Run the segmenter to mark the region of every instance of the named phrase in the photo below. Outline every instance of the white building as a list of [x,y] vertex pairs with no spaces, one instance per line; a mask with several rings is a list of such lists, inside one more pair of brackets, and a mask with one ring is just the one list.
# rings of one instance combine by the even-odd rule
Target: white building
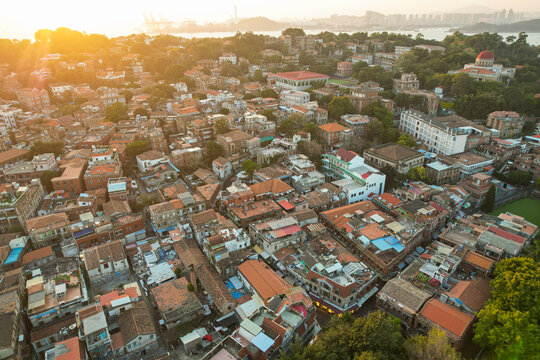
[[233,64],[234,65],[236,65],[237,61],[237,57],[236,54],[232,53],[223,53],[219,58],[219,63],[221,64],[225,62],[229,62]]
[[[0,121],[0,125],[6,125],[4,126],[8,129],[13,128],[17,128],[17,124],[16,121],[18,114],[22,114],[23,110],[21,109],[9,108],[9,106],[4,106],[6,107],[0,107]],[[1,123],[2,121],[4,123],[2,124]]]
[[151,150],[138,155],[137,156],[137,166],[141,172],[145,172],[159,164],[167,162],[168,158],[161,152],[156,150]]
[[303,70],[301,71],[286,72],[284,73],[278,73],[274,75],[276,86],[283,89],[294,90],[299,91],[309,89],[313,83],[318,82],[328,82],[329,76],[322,74],[312,72]]
[[231,177],[232,173],[232,165],[230,161],[223,157],[218,157],[218,158],[212,161],[212,169],[214,173],[218,176],[220,180],[227,180]]
[[188,90],[188,88],[185,82],[178,82],[170,85],[174,88],[175,88],[176,91],[181,92],[187,92]]
[[72,90],[73,90],[73,86],[69,84],[65,84],[63,85],[51,85],[50,88],[54,96],[59,97],[65,96],[63,95],[66,93],[71,94]]
[[354,202],[366,200],[368,195],[373,193],[378,195],[383,193],[385,184],[386,175],[378,170],[366,164],[363,158],[357,154],[351,151],[342,148],[333,153],[327,153],[322,156],[323,167],[326,171],[327,175],[333,178],[339,178],[353,181],[357,186],[353,185],[350,181],[337,182],[337,186],[343,187],[349,201]]
[[303,106],[310,101],[310,94],[307,92],[291,90],[285,90],[280,93],[280,105],[297,106]]
[[423,142],[431,152],[440,153],[447,155],[451,155],[461,153],[465,151],[467,140],[469,134],[468,127],[449,127],[433,119],[427,117],[419,112],[408,110],[401,113],[399,129]]
[[58,169],[55,157],[53,153],[45,153],[43,154],[39,154],[34,156],[32,160],[32,166],[33,164],[35,170],[38,171],[45,171],[56,170]]

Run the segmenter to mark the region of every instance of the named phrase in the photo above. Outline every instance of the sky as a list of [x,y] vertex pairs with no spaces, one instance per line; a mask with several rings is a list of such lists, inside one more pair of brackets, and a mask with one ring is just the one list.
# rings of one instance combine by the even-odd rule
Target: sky
[[[378,1],[356,0],[274,0],[270,1],[250,0],[205,0],[201,1],[185,0],[55,0],[2,0],[0,6],[0,38],[32,38],[36,30],[44,28],[55,29],[62,26],[90,33],[101,33],[111,36],[115,36],[139,32],[144,22],[143,13],[150,12],[156,17],[161,14],[167,19],[177,22],[192,20],[202,23],[214,21],[221,22],[232,18],[236,3],[239,18],[258,16],[265,16],[274,20],[291,19],[305,19],[327,17],[332,14],[362,16],[366,10],[378,11],[384,14],[451,12],[471,5],[470,0],[455,0],[448,2],[417,0],[388,0]],[[515,11],[540,12],[540,0],[520,0],[512,3],[507,0],[477,0],[473,5],[498,10],[512,6]]]

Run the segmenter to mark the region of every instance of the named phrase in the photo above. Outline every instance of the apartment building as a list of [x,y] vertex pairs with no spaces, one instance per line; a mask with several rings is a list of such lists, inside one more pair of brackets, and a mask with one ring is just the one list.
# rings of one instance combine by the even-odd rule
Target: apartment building
[[419,112],[411,110],[408,110],[401,113],[400,122],[400,130],[423,142],[428,149],[430,151],[447,155],[454,155],[476,147],[482,144],[489,143],[492,134],[484,127],[475,123],[455,115],[431,118]]
[[34,217],[44,195],[44,191],[39,179],[34,179],[30,185],[26,186],[19,186],[15,184],[0,184],[0,233],[7,233],[15,230],[20,231],[26,229],[26,220]]
[[489,114],[487,120],[486,127],[494,129],[500,131],[502,138],[510,138],[521,133],[523,126],[524,122],[522,116],[516,112],[510,111],[496,111]]
[[380,194],[384,192],[384,188],[386,176],[378,170],[366,164],[363,158],[357,154],[351,151],[342,148],[332,153],[323,154],[322,158],[323,168],[328,176],[332,178],[346,179],[351,180],[359,186],[358,191],[353,194],[349,194],[349,198],[355,198],[355,201],[365,200],[369,194]]

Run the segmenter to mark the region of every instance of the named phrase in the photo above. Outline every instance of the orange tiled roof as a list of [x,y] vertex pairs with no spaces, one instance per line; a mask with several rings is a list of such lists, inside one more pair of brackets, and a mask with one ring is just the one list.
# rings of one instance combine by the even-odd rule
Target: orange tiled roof
[[286,290],[290,289],[291,287],[288,283],[263,262],[256,260],[247,260],[238,267],[238,269],[246,279],[253,287],[265,302],[274,296],[284,294]]
[[293,188],[279,179],[270,179],[265,181],[251,185],[250,188],[256,197],[257,196],[268,193],[272,193],[276,195],[282,194],[293,190]]
[[459,337],[463,336],[473,320],[473,316],[464,313],[455,308],[436,299],[430,299],[423,308],[420,313],[423,317],[433,322],[438,325],[443,329]]
[[483,269],[488,270],[493,266],[494,260],[488,258],[474,251],[469,250],[464,257],[464,260],[470,263],[471,264]]
[[336,132],[340,132],[346,130],[348,130],[348,128],[337,123],[326,123],[328,124],[319,125],[319,128],[324,131],[327,132],[331,133]]

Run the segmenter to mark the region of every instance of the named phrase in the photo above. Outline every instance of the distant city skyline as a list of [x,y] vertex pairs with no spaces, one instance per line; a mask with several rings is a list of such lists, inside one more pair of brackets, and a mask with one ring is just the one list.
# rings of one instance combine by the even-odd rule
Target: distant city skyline
[[410,0],[405,3],[399,0],[391,0],[376,2],[348,0],[336,2],[299,0],[295,1],[278,0],[262,5],[260,3],[246,0],[193,2],[166,0],[145,1],[141,0],[122,1],[96,0],[79,4],[73,1],[57,0],[52,3],[34,0],[11,2],[2,3],[0,14],[0,38],[33,38],[34,31],[44,28],[55,29],[62,26],[90,33],[103,33],[109,36],[125,35],[135,32],[144,22],[143,13],[151,13],[157,17],[161,15],[165,18],[175,22],[191,20],[201,23],[226,21],[234,16],[234,7],[236,3],[239,18],[264,16],[273,20],[325,18],[333,14],[362,16],[369,10],[387,14],[419,14],[449,12],[464,10],[473,11],[484,8],[496,11],[512,8],[516,12],[540,12],[540,2],[533,0],[527,0],[511,3],[505,0],[478,0],[472,6],[469,0],[458,0],[448,3],[444,3],[421,0]]

